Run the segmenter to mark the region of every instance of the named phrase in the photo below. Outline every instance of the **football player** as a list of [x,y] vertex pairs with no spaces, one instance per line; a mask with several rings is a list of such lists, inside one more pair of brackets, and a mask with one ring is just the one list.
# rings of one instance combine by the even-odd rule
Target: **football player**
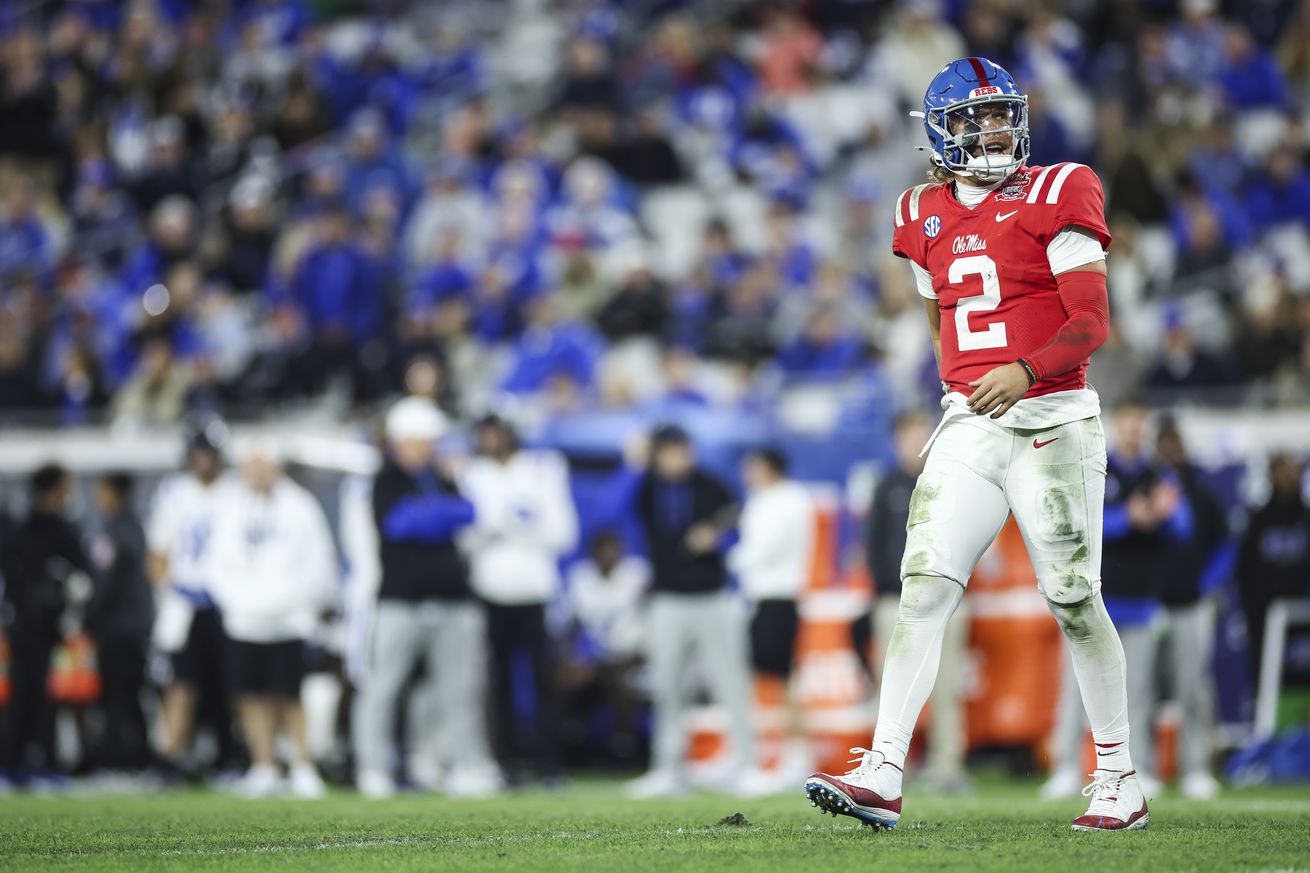
[[842,776],[815,773],[806,783],[807,797],[823,811],[851,816],[877,828],[895,826],[902,809],[902,772],[913,728],[936,678],[945,627],[960,602],[975,564],[1013,512],[1033,562],[1040,590],[1067,638],[1096,747],[1097,768],[1085,790],[1091,805],[1072,825],[1078,831],[1146,828],[1147,806],[1130,761],[1123,647],[1100,596],[1101,539],[1106,459],[1098,396],[1085,382],[1090,354],[1104,342],[1108,329],[1105,251],[1110,242],[1098,177],[1084,165],[1028,166],[1027,100],[1007,71],[985,58],[967,57],[948,64],[927,87],[922,115],[930,144],[932,181],[903,192],[896,203],[893,251],[909,261],[927,312],[945,394],[942,419],[924,450],[929,455],[913,494],[902,566],[903,591],[897,623],[888,643],[877,725],[870,749],[855,748],[857,766]]

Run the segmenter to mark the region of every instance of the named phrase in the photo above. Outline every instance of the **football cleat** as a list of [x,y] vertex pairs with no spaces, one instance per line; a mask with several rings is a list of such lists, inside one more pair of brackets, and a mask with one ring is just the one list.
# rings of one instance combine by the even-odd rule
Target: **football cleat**
[[1083,789],[1082,794],[1092,798],[1087,812],[1075,819],[1072,828],[1076,831],[1103,831],[1147,828],[1149,821],[1146,800],[1136,777],[1136,771],[1121,772],[1098,770],[1092,774],[1093,781]]
[[893,828],[898,823],[902,810],[901,783],[903,774],[900,768],[885,761],[882,755],[856,746],[849,751],[859,756],[851,762],[858,765],[840,777],[822,773],[814,773],[805,781],[805,792],[812,805],[825,813],[853,817],[865,825],[878,829]]

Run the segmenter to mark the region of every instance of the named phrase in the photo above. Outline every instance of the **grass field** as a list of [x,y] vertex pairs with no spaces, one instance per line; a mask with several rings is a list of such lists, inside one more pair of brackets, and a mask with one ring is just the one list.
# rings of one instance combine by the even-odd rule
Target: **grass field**
[[[612,783],[588,783],[557,793],[523,793],[492,801],[458,802],[432,797],[405,797],[369,804],[345,793],[312,804],[289,800],[248,801],[201,792],[121,797],[0,797],[0,869],[20,871],[304,870],[325,871],[512,870],[694,870],[698,871],[929,870],[1157,871],[1310,870],[1310,791],[1306,787],[1238,791],[1209,806],[1164,796],[1152,803],[1150,830],[1117,834],[1074,834],[1068,823],[1082,808],[1078,802],[1039,803],[1032,784],[990,783],[966,799],[909,798],[900,827],[884,834],[861,829],[850,819],[819,816],[801,796],[747,801],[708,795],[670,801],[626,802]],[[719,824],[724,817],[741,812],[748,824]]]

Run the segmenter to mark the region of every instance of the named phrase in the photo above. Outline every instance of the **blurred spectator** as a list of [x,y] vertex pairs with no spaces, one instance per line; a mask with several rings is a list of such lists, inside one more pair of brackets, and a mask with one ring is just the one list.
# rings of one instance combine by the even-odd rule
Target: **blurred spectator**
[[873,49],[873,73],[885,76],[896,92],[900,104],[916,107],[922,104],[924,85],[940,70],[943,59],[966,55],[965,45],[959,33],[942,16],[942,4],[937,0],[903,0],[893,14],[891,25],[886,29]]
[[290,285],[291,300],[304,322],[311,342],[303,366],[308,386],[317,391],[331,375],[357,373],[358,353],[365,342],[378,336],[386,290],[377,283],[378,276],[352,233],[352,221],[343,203],[335,202],[327,205],[317,224],[316,238],[302,258]]
[[1243,376],[1247,381],[1268,380],[1286,361],[1295,359],[1302,345],[1302,332],[1297,322],[1297,301],[1290,291],[1285,271],[1276,271],[1270,278],[1269,293],[1249,293],[1244,300],[1236,330],[1234,349],[1237,362]]
[[187,364],[176,359],[168,341],[163,338],[155,337],[147,340],[135,370],[115,397],[113,416],[116,423],[142,428],[165,426],[176,424],[185,412],[188,393],[192,386],[192,371]]
[[55,130],[56,112],[56,94],[46,72],[42,32],[35,28],[20,27],[8,34],[3,71],[3,88],[0,92],[0,154],[35,161],[49,160],[56,152]]
[[[436,782],[441,768],[449,768],[443,787],[453,795],[484,795],[498,791],[500,779],[489,751],[484,717],[486,669],[486,620],[484,610],[471,593],[467,566],[455,543],[456,533],[474,520],[474,509],[439,463],[436,444],[447,428],[444,417],[430,400],[411,396],[393,404],[386,417],[387,458],[373,485],[373,513],[380,540],[381,577],[371,631],[369,669],[356,713],[355,733],[358,788],[368,798],[388,797],[396,791],[390,753],[402,691],[418,663],[425,665],[425,681],[433,684],[440,724],[424,727],[438,732],[438,762],[428,762],[429,772],[413,772],[417,763],[410,757],[411,775]],[[411,749],[420,743],[419,737],[409,737]]]
[[586,251],[603,255],[617,251],[621,244],[635,244],[637,227],[622,197],[619,181],[605,163],[593,157],[583,156],[574,161],[563,176],[560,200],[544,215],[545,226],[552,246],[559,252]]
[[1299,353],[1287,358],[1276,372],[1273,379],[1274,399],[1280,406],[1310,407],[1310,332],[1306,332],[1301,339]]
[[194,204],[184,197],[170,196],[160,201],[150,213],[148,238],[135,248],[124,265],[121,278],[129,295],[140,295],[153,285],[163,282],[169,268],[176,263],[190,257],[195,247],[196,216]]
[[685,787],[686,727],[685,718],[692,691],[687,682],[689,661],[695,674],[710,686],[714,700],[727,709],[734,790],[755,792],[763,789],[755,763],[755,739],[751,717],[747,635],[736,601],[726,590],[727,575],[721,548],[722,537],[733,524],[734,503],[724,484],[698,467],[688,434],[674,424],[659,427],[650,437],[648,455],[635,449],[618,493],[631,500],[645,533],[652,564],[647,659],[651,670],[655,719],[650,772],[626,786],[629,797],[650,798],[680,793]]
[[329,131],[332,124],[323,97],[314,84],[312,77],[301,68],[291,73],[279,104],[275,111],[272,131],[281,149],[289,151],[308,145]]
[[476,453],[460,482],[475,512],[464,546],[470,551],[472,588],[486,605],[491,659],[492,711],[496,752],[511,784],[523,783],[531,772],[549,784],[562,778],[559,750],[559,714],[554,645],[547,630],[546,607],[560,591],[559,561],[576,547],[578,524],[569,488],[568,468],[563,458],[555,453],[522,449],[512,425],[494,413],[477,422]]
[[42,282],[47,280],[54,263],[56,254],[54,241],[37,212],[37,192],[31,178],[17,177],[9,180],[5,187],[3,201],[4,217],[0,224],[0,279],[8,280],[20,274],[37,276]]
[[1270,495],[1266,502],[1252,513],[1241,541],[1236,573],[1250,644],[1249,651],[1253,668],[1258,672],[1263,651],[1266,613],[1271,603],[1281,598],[1302,598],[1310,596],[1310,509],[1304,497],[1304,464],[1287,453],[1276,453],[1269,458]]
[[742,477],[747,493],[739,524],[740,539],[727,555],[727,566],[737,577],[751,613],[749,632],[752,666],[757,676],[770,677],[782,685],[787,718],[784,752],[774,775],[777,789],[784,790],[813,771],[813,762],[804,736],[799,705],[790,686],[800,621],[798,601],[813,572],[816,511],[807,488],[787,477],[787,458],[777,449],[766,448],[749,452],[742,464]]
[[186,764],[196,720],[215,728],[219,767],[234,765],[237,752],[231,728],[227,663],[220,653],[226,650],[227,640],[213,593],[215,588],[213,536],[219,504],[229,483],[223,475],[222,445],[228,432],[222,423],[216,420],[191,427],[184,448],[184,471],[165,478],[157,489],[147,525],[148,572],[159,590],[153,644],[167,658],[162,705],[163,738],[160,754],[164,777],[172,781]]
[[559,92],[554,101],[557,108],[572,113],[588,110],[610,110],[618,108],[621,101],[618,84],[612,72],[609,49],[597,39],[586,35],[578,35],[571,40],[566,49],[565,60],[565,70]]
[[823,38],[793,9],[782,4],[764,9],[765,19],[761,30],[757,66],[761,86],[765,92],[778,97],[787,97],[807,90],[812,86],[814,73],[823,47]]
[[594,114],[596,124],[603,126],[597,141],[588,150],[605,160],[627,181],[640,186],[671,185],[685,179],[685,170],[667,132],[667,125],[660,113],[649,107],[636,112],[627,128],[622,133],[614,134],[615,116],[598,113]]
[[1231,575],[1237,551],[1223,509],[1189,456],[1181,434],[1174,420],[1162,421],[1157,438],[1157,453],[1163,468],[1175,477],[1195,521],[1188,536],[1169,542],[1162,599],[1169,630],[1169,655],[1173,695],[1181,708],[1179,747],[1179,789],[1188,799],[1207,800],[1215,798],[1220,786],[1211,773],[1211,735],[1215,721],[1211,682],[1216,614],[1213,592]]
[[610,728],[603,755],[606,762],[617,766],[634,765],[639,746],[637,734],[640,697],[633,677],[645,645],[644,599],[651,578],[648,562],[625,551],[623,540],[615,531],[602,531],[593,538],[586,556],[569,567],[567,585],[567,607],[571,628],[568,653],[561,679],[565,718],[578,726],[565,733],[565,740],[586,732],[596,717],[608,717]]
[[595,365],[602,347],[595,332],[584,323],[563,321],[560,316],[558,302],[553,294],[545,293],[527,303],[525,309],[526,325],[514,349],[510,372],[501,386],[502,390],[515,394],[531,395],[555,389],[564,384],[577,392],[592,386]]
[[132,508],[133,481],[127,473],[106,474],[95,483],[94,500],[100,519],[100,529],[90,542],[90,557],[97,570],[95,592],[88,605],[85,617],[86,628],[94,641],[102,688],[99,706],[103,721],[98,741],[91,755],[94,765],[104,769],[127,772],[144,770],[152,760],[141,696],[145,690],[147,656],[155,612],[154,595],[146,570],[147,547],[144,531]]
[[76,574],[89,575],[95,571],[82,550],[81,533],[66,516],[72,494],[70,475],[65,468],[52,464],[39,467],[30,478],[30,506],[27,516],[15,528],[4,546],[3,569],[11,690],[1,765],[7,778],[21,787],[37,787],[57,777],[59,765],[55,755],[55,706],[47,691],[47,676],[55,648],[68,628],[65,613],[70,601],[70,587]]
[[[912,410],[897,417],[893,431],[896,464],[877,481],[868,518],[866,536],[866,556],[875,587],[872,620],[875,668],[881,673],[887,647],[899,613],[902,579],[900,570],[911,513],[911,497],[925,461],[920,454],[932,434],[932,420],[922,412]],[[934,791],[957,794],[970,788],[964,764],[966,745],[963,678],[967,653],[969,618],[967,597],[958,607],[944,634],[942,664],[932,695],[933,710],[924,776]]]
[[1260,171],[1254,174],[1246,188],[1243,205],[1251,223],[1258,230],[1265,230],[1290,223],[1298,223],[1303,227],[1310,227],[1310,170],[1305,169],[1303,150],[1291,144],[1281,144],[1271,153]]
[[198,202],[202,191],[202,176],[200,171],[192,165],[187,149],[183,121],[175,116],[165,116],[153,122],[148,129],[149,156],[145,171],[133,186],[132,195],[136,207],[143,213],[148,213],[169,197],[181,197],[192,203]]
[[664,288],[654,276],[644,258],[639,255],[628,266],[627,274],[615,293],[595,315],[596,325],[611,342],[642,336],[656,338],[662,335],[665,329],[668,312]]
[[430,172],[425,191],[407,225],[405,251],[409,262],[420,270],[439,258],[451,262],[466,262],[481,241],[490,217],[485,196],[470,184],[473,168],[461,159],[451,157],[437,162]]
[[20,412],[33,410],[41,405],[41,391],[37,361],[29,339],[17,328],[0,328],[0,408],[11,417]]
[[1181,18],[1169,28],[1166,57],[1170,76],[1199,87],[1203,83],[1213,81],[1221,68],[1226,33],[1214,0],[1186,0],[1180,5]]
[[1220,65],[1217,71],[1217,81],[1229,106],[1239,108],[1244,112],[1262,109],[1285,110],[1291,107],[1291,96],[1285,77],[1272,54],[1255,42],[1250,34],[1241,25],[1231,24],[1225,28]]
[[241,180],[233,187],[228,200],[226,249],[220,269],[222,279],[235,293],[247,293],[265,290],[276,236],[271,185],[261,177],[251,176]]
[[228,639],[226,651],[209,655],[228,659],[228,678],[252,764],[237,788],[246,797],[261,797],[278,793],[283,788],[274,748],[279,734],[287,736],[293,750],[288,785],[294,797],[321,798],[326,791],[309,752],[300,688],[306,672],[305,648],[323,612],[336,594],[337,559],[331,532],[315,497],[284,475],[274,449],[265,443],[252,443],[242,451],[240,481],[226,491],[217,510],[212,537],[214,589]]
[[815,306],[806,320],[803,330],[794,341],[780,349],[777,356],[777,362],[784,372],[790,376],[814,379],[838,379],[854,370],[863,356],[861,342],[849,332],[834,306],[820,304]]
[[89,423],[94,415],[104,408],[108,400],[107,387],[98,361],[92,351],[83,345],[72,345],[67,349],[59,366],[51,402],[60,409],[60,422],[67,426]]
[[1195,335],[1187,323],[1184,315],[1176,309],[1170,308],[1165,315],[1165,332],[1158,362],[1146,377],[1146,385],[1152,389],[1170,391],[1190,391],[1201,397],[1202,390],[1220,388],[1230,383],[1228,368],[1213,355],[1198,345]]
[[72,223],[71,231],[79,252],[101,261],[111,268],[119,268],[136,234],[138,221],[132,204],[122,191],[113,184],[113,167],[102,156],[85,161],[79,168],[77,181],[69,202],[69,217]]
[[753,264],[743,272],[739,279],[717,296],[712,305],[706,350],[707,354],[718,357],[745,356],[766,357],[775,347],[772,328],[778,293],[779,277],[773,266],[767,261],[762,260]]

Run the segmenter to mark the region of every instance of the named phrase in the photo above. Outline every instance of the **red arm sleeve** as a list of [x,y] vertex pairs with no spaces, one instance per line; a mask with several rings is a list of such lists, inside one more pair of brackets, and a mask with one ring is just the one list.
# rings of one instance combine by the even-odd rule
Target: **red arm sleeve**
[[1024,359],[1032,369],[1038,380],[1062,374],[1077,367],[1102,345],[1107,338],[1109,327],[1107,279],[1103,273],[1087,271],[1070,271],[1057,276],[1058,293],[1067,315],[1066,321],[1049,341]]

